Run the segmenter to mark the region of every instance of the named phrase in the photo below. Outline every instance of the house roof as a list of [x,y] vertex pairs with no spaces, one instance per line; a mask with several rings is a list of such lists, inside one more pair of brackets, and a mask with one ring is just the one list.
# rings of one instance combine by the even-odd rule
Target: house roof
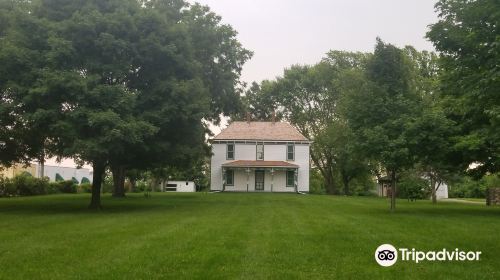
[[285,141],[310,141],[305,137],[295,128],[286,122],[250,122],[236,121],[229,124],[230,125],[214,138],[214,140],[262,140]]
[[284,161],[277,161],[247,160],[235,160],[237,161],[228,162],[221,165],[224,167],[282,167],[293,168],[297,168],[300,166]]

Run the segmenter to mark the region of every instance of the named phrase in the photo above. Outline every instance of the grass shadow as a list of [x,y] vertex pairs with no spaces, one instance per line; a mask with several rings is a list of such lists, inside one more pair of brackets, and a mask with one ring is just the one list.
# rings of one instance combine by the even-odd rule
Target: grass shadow
[[69,194],[65,195],[49,195],[33,197],[27,197],[5,198],[0,199],[0,213],[3,215],[64,215],[68,214],[72,215],[79,214],[108,214],[129,213],[153,211],[159,210],[163,211],[179,207],[186,204],[181,202],[190,198],[182,196],[173,196],[167,195],[147,197],[135,194],[120,198],[113,197],[110,195],[106,194],[101,197],[101,202],[102,208],[98,210],[89,209],[88,206],[90,202],[90,194]]

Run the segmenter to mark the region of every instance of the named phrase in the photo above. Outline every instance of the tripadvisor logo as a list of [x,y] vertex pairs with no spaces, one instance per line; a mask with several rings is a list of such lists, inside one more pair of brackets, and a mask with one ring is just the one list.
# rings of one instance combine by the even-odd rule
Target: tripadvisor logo
[[387,267],[387,266],[391,266],[396,263],[396,262],[398,258],[398,253],[395,247],[390,244],[383,244],[378,247],[375,252],[375,259],[379,265]]
[[462,251],[457,248],[451,251],[444,249],[437,251],[419,251],[414,248],[410,249],[406,248],[400,248],[398,250],[390,244],[382,244],[375,251],[375,260],[380,265],[386,267],[394,265],[398,259],[398,254],[401,261],[411,261],[417,263],[424,261],[479,261],[480,259],[481,251]]

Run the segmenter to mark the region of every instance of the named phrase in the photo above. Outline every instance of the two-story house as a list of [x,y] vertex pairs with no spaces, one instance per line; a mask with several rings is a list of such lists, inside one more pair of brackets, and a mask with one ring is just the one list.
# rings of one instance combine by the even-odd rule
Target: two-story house
[[212,140],[211,179],[211,191],[270,192],[309,192],[309,157],[310,141],[288,123],[284,122],[233,122]]

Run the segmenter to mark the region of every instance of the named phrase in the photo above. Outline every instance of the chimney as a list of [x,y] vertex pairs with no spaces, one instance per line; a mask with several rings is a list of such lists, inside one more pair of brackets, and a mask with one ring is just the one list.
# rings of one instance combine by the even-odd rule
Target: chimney
[[251,122],[251,116],[250,112],[247,112],[246,115],[246,120],[248,124]]
[[276,112],[274,111],[273,110],[271,118],[272,122],[272,124],[275,124],[276,120]]

